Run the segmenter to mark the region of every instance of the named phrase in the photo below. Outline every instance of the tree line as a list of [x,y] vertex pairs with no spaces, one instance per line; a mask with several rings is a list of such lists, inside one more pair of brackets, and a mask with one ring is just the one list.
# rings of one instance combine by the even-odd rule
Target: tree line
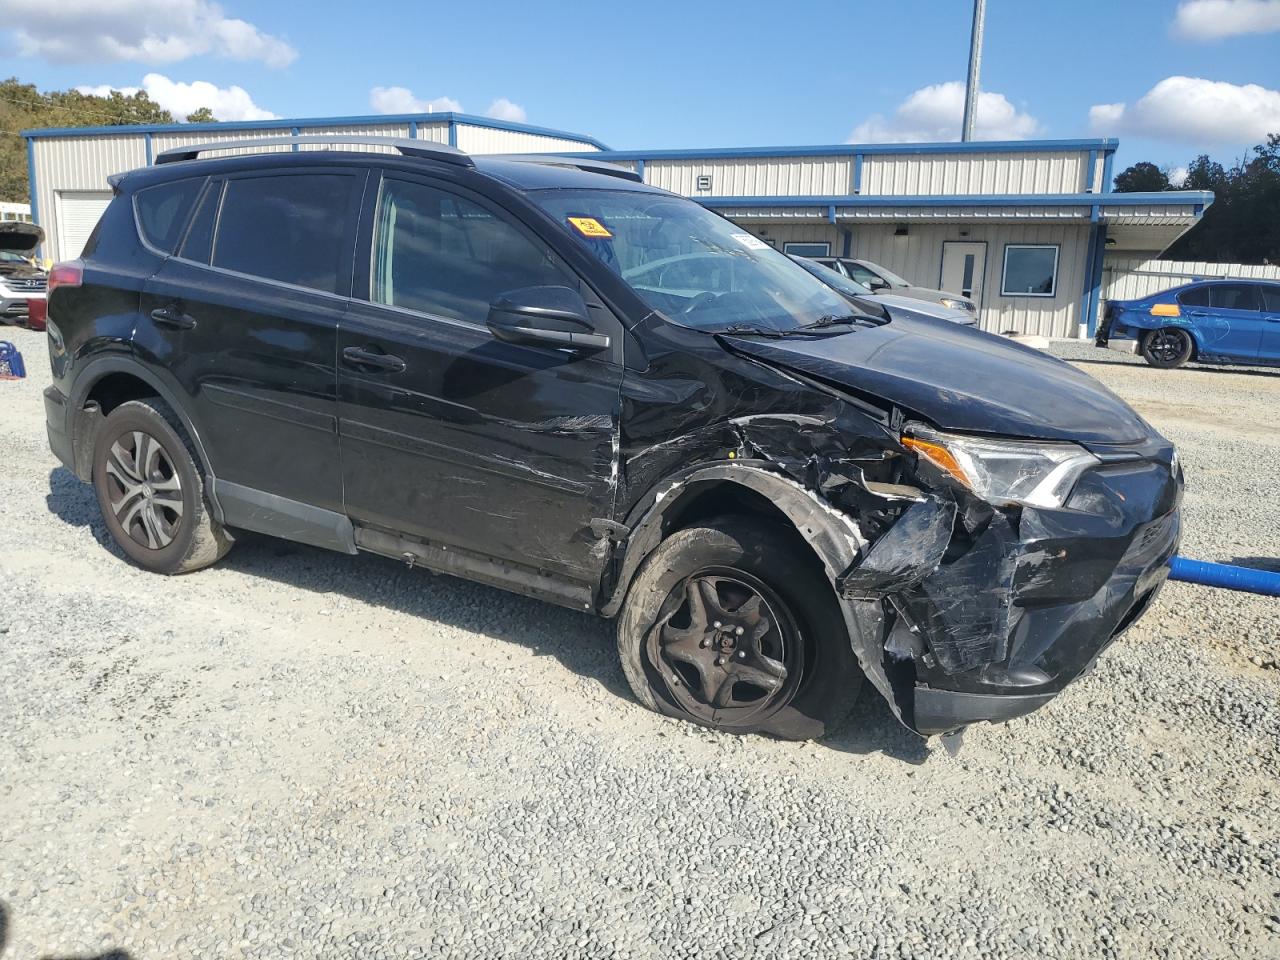
[[1280,264],[1280,134],[1270,134],[1266,143],[1254,148],[1231,166],[1225,166],[1202,153],[1189,164],[1186,178],[1181,184],[1171,185],[1167,173],[1151,162],[1136,163],[1122,171],[1114,178],[1114,191],[1119,192],[1159,192],[1172,189],[1212,191],[1216,198],[1198,223],[1163,254],[1162,259],[1261,264]]
[[[29,197],[26,143],[19,134],[21,130],[41,128],[174,123],[174,116],[154,102],[142,91],[128,96],[116,90],[105,96],[86,94],[73,90],[40,92],[33,84],[22,84],[16,77],[0,80],[0,201],[27,202]],[[185,117],[188,122],[210,122],[215,120],[210,109],[205,107]]]

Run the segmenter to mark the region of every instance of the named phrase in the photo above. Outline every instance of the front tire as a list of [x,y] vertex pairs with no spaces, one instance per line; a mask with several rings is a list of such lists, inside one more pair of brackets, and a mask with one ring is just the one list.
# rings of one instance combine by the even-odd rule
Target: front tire
[[658,712],[734,734],[762,733],[799,741],[823,736],[849,713],[862,683],[834,591],[816,557],[785,528],[767,521],[724,518],[673,533],[647,557],[631,586],[617,628],[619,654],[628,682],[640,703]]
[[230,548],[233,539],[212,516],[205,497],[204,478],[185,430],[171,409],[157,398],[123,402],[100,425],[94,446],[92,478],[100,509],[112,538],[133,562],[147,570],[165,574],[187,573],[217,562]]
[[1148,364],[1161,369],[1169,369],[1181,366],[1191,358],[1194,350],[1194,343],[1188,331],[1174,328],[1165,328],[1151,331],[1144,336],[1141,347],[1142,355]]

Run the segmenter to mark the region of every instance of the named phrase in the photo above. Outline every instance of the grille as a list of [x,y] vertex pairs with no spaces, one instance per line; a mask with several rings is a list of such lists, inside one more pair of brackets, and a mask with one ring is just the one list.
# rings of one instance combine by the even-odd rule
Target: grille
[[7,278],[5,281],[6,286],[15,291],[28,292],[43,292],[46,290],[47,282],[45,278]]

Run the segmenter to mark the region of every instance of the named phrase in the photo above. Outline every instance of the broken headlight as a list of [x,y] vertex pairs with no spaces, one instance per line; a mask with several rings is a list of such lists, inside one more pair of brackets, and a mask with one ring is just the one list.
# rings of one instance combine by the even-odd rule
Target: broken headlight
[[979,497],[994,504],[1020,504],[1037,507],[1059,508],[1063,506],[1080,476],[1101,461],[1077,444],[1015,440],[1001,440],[952,434],[915,426],[902,436],[903,445],[927,460]]

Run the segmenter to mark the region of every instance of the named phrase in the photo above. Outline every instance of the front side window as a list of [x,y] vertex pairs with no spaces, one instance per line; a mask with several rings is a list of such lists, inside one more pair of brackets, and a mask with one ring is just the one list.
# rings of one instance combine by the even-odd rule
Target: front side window
[[737,324],[784,330],[795,329],[829,316],[847,316],[851,311],[847,300],[769,244],[688,199],[636,190],[538,190],[529,195],[578,242],[623,279],[648,306],[682,325],[702,329],[720,329]]
[[1269,284],[1262,287],[1263,308],[1266,312],[1274,314],[1280,314],[1280,285],[1276,284]]
[[1255,311],[1260,309],[1258,290],[1257,286],[1250,284],[1228,283],[1211,284],[1210,291],[1210,303],[1213,308]]
[[351,262],[357,178],[340,174],[293,174],[235,179],[226,182],[213,243],[212,266],[330,293],[348,293]]
[[139,226],[144,238],[152,247],[166,254],[173,253],[204,181],[200,179],[189,179],[159,185],[141,190],[133,198]]
[[579,287],[577,282],[553,260],[550,252],[508,221],[476,203],[428,185],[387,178],[380,194],[373,252],[371,298],[375,302],[478,324],[486,323],[490,303],[501,294],[524,287],[552,285]]
[[1001,293],[1005,296],[1027,296],[1050,297],[1055,296],[1059,246],[1055,245],[1010,245],[1005,248],[1005,258]]

